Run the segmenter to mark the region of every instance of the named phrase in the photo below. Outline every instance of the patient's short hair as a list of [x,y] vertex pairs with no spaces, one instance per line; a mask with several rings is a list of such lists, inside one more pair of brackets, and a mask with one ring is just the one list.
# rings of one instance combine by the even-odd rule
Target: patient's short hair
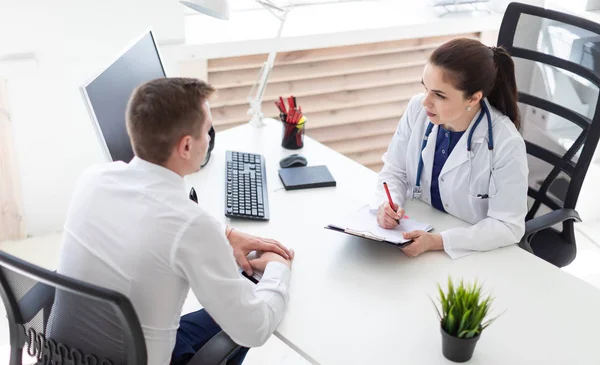
[[189,135],[195,138],[199,138],[203,124],[207,118],[202,108],[202,104],[215,92],[214,88],[205,82],[194,78],[161,78],[144,83],[135,89],[128,103],[126,114],[126,127],[136,156],[153,163],[164,165],[168,159],[174,147],[184,136]]

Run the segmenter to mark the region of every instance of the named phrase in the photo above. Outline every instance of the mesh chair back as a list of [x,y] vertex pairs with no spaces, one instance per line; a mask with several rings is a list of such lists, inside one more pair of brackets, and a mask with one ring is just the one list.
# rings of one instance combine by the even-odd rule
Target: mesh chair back
[[[504,46],[514,59],[519,93],[519,103],[523,127],[522,132],[526,142],[530,172],[529,185],[530,208],[526,220],[553,210],[564,208],[574,209],[586,174],[593,157],[600,135],[599,91],[600,81],[600,25],[584,19],[555,11],[518,3],[511,3],[506,10],[500,30],[498,45]],[[573,220],[563,222],[563,233],[573,240]]]
[[146,350],[144,338],[138,318],[129,300],[121,294],[101,288],[48,271],[0,251],[0,290],[8,315],[11,340],[11,365],[22,365],[24,356],[34,358],[40,364],[109,365],[146,364]]

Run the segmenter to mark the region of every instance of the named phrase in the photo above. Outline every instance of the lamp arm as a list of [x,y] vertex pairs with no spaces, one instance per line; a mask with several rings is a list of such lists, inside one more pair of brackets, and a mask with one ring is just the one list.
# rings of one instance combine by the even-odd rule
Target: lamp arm
[[264,6],[280,20],[280,25],[276,36],[274,39],[276,45],[269,54],[260,71],[257,83],[252,89],[248,98],[249,99],[250,107],[247,113],[253,116],[250,122],[253,126],[259,127],[264,125],[263,118],[264,116],[262,112],[262,101],[269,77],[274,64],[277,52],[278,41],[281,36],[282,32],[289,9],[282,9],[283,13],[279,16],[273,12],[269,5],[264,4],[265,0],[259,2]]

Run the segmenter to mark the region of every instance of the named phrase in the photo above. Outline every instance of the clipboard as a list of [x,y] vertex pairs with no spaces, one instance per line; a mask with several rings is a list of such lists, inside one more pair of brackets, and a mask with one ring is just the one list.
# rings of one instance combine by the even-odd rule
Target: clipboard
[[408,245],[414,241],[412,239],[402,243],[398,243],[389,241],[382,237],[374,235],[368,232],[363,232],[355,230],[349,229],[345,229],[338,227],[334,225],[329,225],[323,228],[335,231],[358,237],[364,238],[375,241],[390,244],[402,248]]
[[323,228],[379,242],[383,242],[389,244],[402,248],[413,242],[413,240],[405,240],[401,233],[415,230],[420,230],[429,231],[433,230],[433,226],[413,220],[405,218],[401,220],[400,225],[393,229],[384,229],[377,224],[376,217],[376,211],[370,210],[368,206],[365,206],[333,224],[329,224]]

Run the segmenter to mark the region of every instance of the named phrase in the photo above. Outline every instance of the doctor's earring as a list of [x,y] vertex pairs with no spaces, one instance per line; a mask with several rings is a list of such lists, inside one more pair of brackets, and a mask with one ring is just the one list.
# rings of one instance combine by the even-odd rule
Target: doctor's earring
[[465,110],[470,111],[471,111],[471,106],[468,106],[470,107],[466,107],[468,108]]

